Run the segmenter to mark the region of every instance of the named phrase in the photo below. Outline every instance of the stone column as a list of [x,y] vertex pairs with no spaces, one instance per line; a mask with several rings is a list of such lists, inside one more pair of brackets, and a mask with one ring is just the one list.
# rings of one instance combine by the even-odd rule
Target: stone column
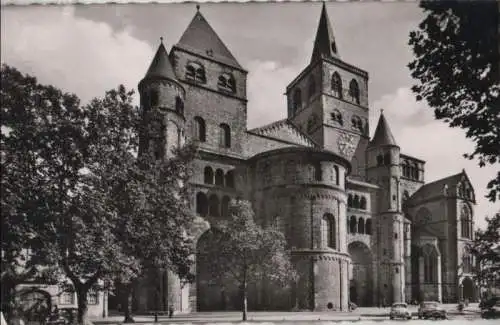
[[437,258],[437,277],[438,295],[438,301],[441,302],[442,302],[442,281],[441,262],[441,255],[438,255]]

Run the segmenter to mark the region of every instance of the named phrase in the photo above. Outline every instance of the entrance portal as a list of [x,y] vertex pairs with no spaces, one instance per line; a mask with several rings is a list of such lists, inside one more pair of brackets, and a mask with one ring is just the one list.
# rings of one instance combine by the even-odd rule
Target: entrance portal
[[353,273],[351,277],[350,294],[350,300],[360,306],[373,306],[373,281],[372,258],[370,250],[363,242],[354,242],[348,245],[348,251],[351,256],[352,264],[352,271]]
[[474,285],[472,280],[468,277],[467,277],[462,281],[463,291],[463,297],[464,301],[466,299],[470,301],[473,301],[474,299]]

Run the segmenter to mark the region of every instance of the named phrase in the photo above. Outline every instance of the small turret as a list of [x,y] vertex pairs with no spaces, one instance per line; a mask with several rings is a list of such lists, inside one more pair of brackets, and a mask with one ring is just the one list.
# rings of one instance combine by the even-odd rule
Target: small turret
[[[388,302],[403,302],[405,298],[404,255],[404,218],[401,211],[400,178],[400,150],[391,131],[388,123],[382,111],[375,133],[367,148],[367,178],[371,181],[378,184],[380,188],[374,199],[377,203],[376,218],[378,224],[377,241],[381,244],[378,258],[382,271],[378,282],[384,285],[383,298]],[[384,286],[390,286],[391,290],[386,290]]]
[[141,107],[143,123],[140,139],[140,154],[147,152],[154,155],[155,159],[161,159],[166,158],[172,154],[173,149],[183,144],[184,140],[184,129],[185,125],[184,112],[185,90],[176,77],[163,42],[163,38],[161,38],[161,42],[149,68],[145,76],[140,82],[138,87],[141,99]]

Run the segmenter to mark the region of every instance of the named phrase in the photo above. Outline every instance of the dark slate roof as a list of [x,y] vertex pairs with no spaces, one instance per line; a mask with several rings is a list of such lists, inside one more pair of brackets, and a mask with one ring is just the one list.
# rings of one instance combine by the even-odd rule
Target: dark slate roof
[[176,45],[176,47],[192,52],[204,57],[213,59],[220,62],[236,68],[243,69],[220,38],[200,12],[198,10],[194,17]]
[[329,58],[332,57],[339,57],[338,51],[333,32],[327,12],[325,2],[323,2],[322,10],[315,39],[311,62],[313,62],[323,57]]
[[169,60],[168,54],[164,46],[163,41],[159,47],[144,78],[144,79],[165,78],[173,80],[177,80],[173,69],[171,64]]
[[430,193],[430,195],[438,193],[443,193],[444,186],[446,185],[450,188],[460,182],[466,171],[461,172],[441,179],[425,184],[421,187],[413,194],[411,198],[414,198],[418,196],[422,193]]
[[390,145],[397,146],[396,142],[393,136],[388,123],[382,111],[380,116],[379,121],[374,134],[373,138],[368,146],[373,147],[377,146]]

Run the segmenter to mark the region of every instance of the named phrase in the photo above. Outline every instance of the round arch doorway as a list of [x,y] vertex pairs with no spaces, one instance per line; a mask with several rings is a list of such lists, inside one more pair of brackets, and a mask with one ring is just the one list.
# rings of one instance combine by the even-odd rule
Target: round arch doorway
[[474,284],[471,278],[469,277],[467,277],[462,280],[462,296],[463,300],[467,300],[470,302],[474,301]]
[[349,290],[349,297],[350,301],[361,307],[373,306],[373,281],[372,258],[370,250],[365,243],[355,241],[348,245],[348,249],[352,262],[352,273]]

